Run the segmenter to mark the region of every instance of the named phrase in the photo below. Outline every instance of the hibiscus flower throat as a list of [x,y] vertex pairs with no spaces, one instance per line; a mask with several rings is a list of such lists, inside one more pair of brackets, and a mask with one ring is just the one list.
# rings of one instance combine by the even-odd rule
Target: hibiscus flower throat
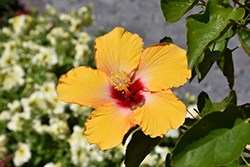
[[129,108],[132,110],[137,109],[135,108],[143,106],[145,102],[145,98],[143,94],[142,93],[144,89],[144,86],[140,80],[140,79],[134,80],[136,81],[131,82],[131,78],[129,74],[126,72],[122,70],[117,69],[116,71],[112,72],[111,73],[111,86],[112,84],[111,90],[111,94],[112,98],[116,99],[118,105],[125,108]]

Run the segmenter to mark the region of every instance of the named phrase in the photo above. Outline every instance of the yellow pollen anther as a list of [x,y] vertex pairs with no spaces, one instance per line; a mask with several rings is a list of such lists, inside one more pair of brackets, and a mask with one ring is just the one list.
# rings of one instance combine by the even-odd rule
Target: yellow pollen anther
[[111,85],[114,86],[115,89],[119,91],[121,91],[127,88],[131,84],[130,79],[130,77],[128,73],[122,70],[121,72],[119,69],[115,70],[117,71],[111,72]]

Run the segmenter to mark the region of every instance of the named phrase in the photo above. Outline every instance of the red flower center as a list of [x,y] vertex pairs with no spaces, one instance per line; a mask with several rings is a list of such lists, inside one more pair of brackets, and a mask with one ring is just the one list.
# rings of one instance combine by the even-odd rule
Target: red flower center
[[138,79],[130,84],[129,87],[122,91],[117,91],[112,85],[111,88],[111,97],[117,100],[117,104],[122,107],[126,108],[130,108],[132,110],[136,109],[138,106],[142,106],[145,102],[145,99],[143,95],[142,96],[142,92],[144,89],[145,88],[141,81]]

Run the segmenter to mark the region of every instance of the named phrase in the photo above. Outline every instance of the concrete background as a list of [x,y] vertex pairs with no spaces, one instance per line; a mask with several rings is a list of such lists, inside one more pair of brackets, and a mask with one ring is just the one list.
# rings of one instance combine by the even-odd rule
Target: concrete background
[[[35,6],[41,13],[45,8],[45,4],[47,3],[51,5],[59,12],[64,12],[69,13],[72,8],[78,9],[83,6],[87,6],[90,2],[94,2],[94,11],[96,26],[84,29],[91,34],[95,34],[99,29],[100,27],[104,27],[104,31],[108,32],[118,25],[133,33],[137,33],[144,41],[144,47],[158,43],[160,39],[166,36],[170,36],[173,40],[175,44],[185,49],[186,49],[186,36],[185,17],[176,23],[172,24],[166,23],[160,8],[160,0],[122,0],[124,1],[116,0],[20,0],[26,7]],[[190,84],[188,83],[178,89],[178,95],[182,100],[186,91],[197,96],[202,90],[208,93],[213,102],[218,102],[224,99],[228,95],[229,91],[227,80],[219,69],[215,63],[205,79],[199,84],[196,77]],[[250,102],[250,58],[241,47],[233,52],[233,56],[235,69],[235,83],[233,88],[236,92],[238,99],[238,105]],[[236,36],[229,41],[229,48],[232,49],[241,44]],[[201,9],[196,8],[187,14],[188,15],[193,12],[197,13]]]

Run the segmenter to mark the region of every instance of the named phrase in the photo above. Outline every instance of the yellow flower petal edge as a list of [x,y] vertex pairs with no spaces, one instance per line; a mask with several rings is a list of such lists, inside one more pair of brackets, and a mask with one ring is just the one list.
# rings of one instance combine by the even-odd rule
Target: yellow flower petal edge
[[188,70],[187,66],[187,62],[186,51],[171,43],[160,43],[162,44],[152,45],[148,47],[143,51],[140,61],[138,69],[135,74],[135,78],[140,78],[146,86],[148,90],[153,91],[158,91],[182,85],[187,82],[187,81],[191,76],[191,70]]
[[120,27],[115,27],[112,31],[108,33],[103,36],[97,38],[94,45],[95,49],[95,57],[97,69],[101,70],[110,76],[110,73],[117,70],[117,69],[122,70],[130,74],[138,65],[141,53],[143,49],[143,44],[142,40],[137,34],[133,34]]
[[105,150],[114,147],[118,145],[122,142],[124,135],[133,127],[137,125],[135,123],[134,125],[134,120],[132,116],[133,112],[129,109],[120,108],[113,103],[107,103],[93,111],[85,124],[86,129],[85,130],[85,134],[87,139],[90,144],[96,144],[99,148],[101,150]]
[[146,97],[146,101],[145,104],[141,108],[137,108],[137,109],[134,114],[134,118],[136,122],[141,128],[143,132],[153,138],[158,136],[163,137],[163,135],[167,133],[169,129],[177,129],[184,123],[186,115],[186,107],[181,101],[181,100],[176,97],[170,89],[167,90],[154,93],[149,92],[145,92],[144,95]]
[[76,103],[82,105],[84,105],[90,107],[95,108],[108,102],[114,101],[113,100],[110,96],[110,79],[106,74],[101,71],[96,70],[89,68],[91,67],[86,67],[82,66],[71,70],[65,74],[60,77],[58,86],[57,87],[57,94],[60,100],[70,103]]

